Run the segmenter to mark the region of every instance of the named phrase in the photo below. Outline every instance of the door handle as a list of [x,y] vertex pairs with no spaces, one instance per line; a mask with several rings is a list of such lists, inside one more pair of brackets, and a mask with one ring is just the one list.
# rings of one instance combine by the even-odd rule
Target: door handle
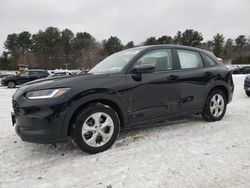
[[167,80],[175,80],[179,77],[176,75],[169,75],[171,76],[167,76]]

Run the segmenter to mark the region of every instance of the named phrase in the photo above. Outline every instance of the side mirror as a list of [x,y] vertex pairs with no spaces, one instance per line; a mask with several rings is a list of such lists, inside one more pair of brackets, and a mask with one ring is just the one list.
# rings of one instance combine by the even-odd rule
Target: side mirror
[[150,73],[154,72],[155,66],[148,64],[142,64],[137,66],[133,69],[135,73],[141,73],[139,74],[144,73]]

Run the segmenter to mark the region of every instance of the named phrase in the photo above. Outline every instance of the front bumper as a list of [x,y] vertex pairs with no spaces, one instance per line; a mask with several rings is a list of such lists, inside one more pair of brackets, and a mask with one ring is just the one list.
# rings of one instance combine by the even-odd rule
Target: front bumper
[[2,80],[1,79],[1,84],[2,86],[6,86],[6,82]]
[[66,140],[68,136],[63,129],[63,121],[65,116],[67,112],[67,104],[56,100],[29,100],[24,97],[20,97],[16,98],[14,97],[12,102],[14,111],[11,115],[12,117],[12,123],[15,127],[16,134],[20,136],[23,141],[37,143],[55,143],[62,142]]
[[15,122],[14,127],[15,125],[15,130],[17,134],[22,140],[26,142],[39,143],[43,143],[45,144],[62,142],[66,140],[67,138],[57,133],[56,129],[57,125],[51,125],[51,127],[47,126],[45,121],[41,119],[39,119],[26,117],[24,118],[16,117],[12,115],[12,119],[13,124]]

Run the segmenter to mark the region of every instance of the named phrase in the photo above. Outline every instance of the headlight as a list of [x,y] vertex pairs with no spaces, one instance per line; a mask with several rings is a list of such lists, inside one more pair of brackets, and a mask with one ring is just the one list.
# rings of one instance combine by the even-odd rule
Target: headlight
[[56,89],[49,89],[43,90],[31,91],[26,93],[26,97],[29,99],[40,99],[55,98],[63,95],[69,90],[71,89],[69,88],[58,88]]

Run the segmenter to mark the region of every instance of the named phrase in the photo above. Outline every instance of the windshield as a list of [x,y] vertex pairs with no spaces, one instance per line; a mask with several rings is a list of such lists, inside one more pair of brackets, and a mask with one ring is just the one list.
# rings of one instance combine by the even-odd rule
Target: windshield
[[133,50],[125,50],[114,54],[106,58],[99,63],[93,68],[87,73],[93,74],[112,73],[116,73],[121,71],[127,64],[140,50],[136,49],[131,49]]

